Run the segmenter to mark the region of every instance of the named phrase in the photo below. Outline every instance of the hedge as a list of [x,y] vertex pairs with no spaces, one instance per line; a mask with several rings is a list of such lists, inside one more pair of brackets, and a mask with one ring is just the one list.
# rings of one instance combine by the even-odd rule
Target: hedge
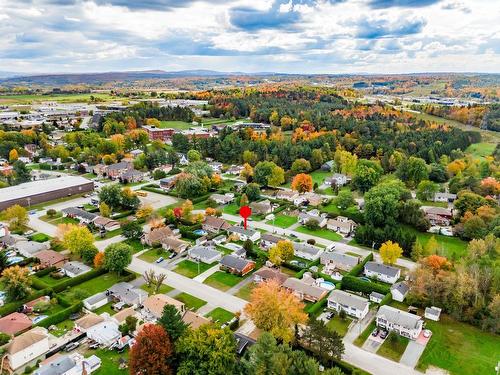
[[39,290],[29,295],[26,299],[19,301],[15,301],[7,303],[1,307],[0,308],[0,316],[4,316],[14,312],[18,311],[20,307],[24,305],[25,303],[46,295],[52,295],[53,290],[50,288],[46,288],[48,289]]
[[46,289],[51,287],[47,284],[47,283],[42,280],[38,278],[32,278],[32,286],[34,289],[41,290]]
[[132,215],[135,212],[132,210],[128,210],[121,213],[114,215],[112,215],[112,219],[116,220],[122,218]]
[[78,302],[78,303],[56,313],[46,318],[39,322],[36,326],[47,328],[53,325],[57,324],[66,320],[74,313],[79,312],[83,306],[83,302]]
[[41,270],[34,273],[34,276],[38,277],[42,277],[49,274],[57,269],[56,267],[48,267],[46,268]]
[[28,265],[32,263],[36,263],[36,264],[40,263],[39,259],[34,257],[28,257],[30,258],[26,258],[19,262],[15,264],[13,264],[10,266],[18,265],[21,267],[27,266]]
[[64,281],[58,284],[53,287],[54,292],[59,292],[63,291],[69,287],[75,286],[104,274],[108,271],[103,268],[99,268],[90,271],[81,275]]
[[349,271],[348,275],[353,276],[358,276],[364,269],[365,264],[369,261],[372,261],[373,259],[373,253],[370,253],[363,261],[358,264],[351,269],[351,271]]
[[147,186],[143,186],[142,188],[141,186],[141,190],[147,191],[164,195],[171,195],[164,191],[164,190],[151,187]]
[[342,288],[348,290],[361,292],[367,294],[369,294],[374,291],[385,295],[390,292],[390,287],[371,282],[365,281],[353,276],[347,275],[342,278]]
[[379,306],[385,305],[391,303],[392,301],[392,295],[389,291],[389,293],[387,293],[380,303]]
[[327,304],[327,297],[325,297],[323,298],[311,305],[310,305],[306,308],[306,312],[310,315],[314,315],[321,311]]

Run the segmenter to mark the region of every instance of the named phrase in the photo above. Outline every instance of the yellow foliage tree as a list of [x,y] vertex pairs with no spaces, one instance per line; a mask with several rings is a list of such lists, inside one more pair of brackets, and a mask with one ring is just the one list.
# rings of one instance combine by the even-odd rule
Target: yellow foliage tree
[[141,205],[143,206],[139,207],[135,215],[137,218],[138,219],[146,219],[150,217],[153,213],[153,207],[150,205]]
[[278,266],[285,262],[289,261],[289,260],[293,259],[294,253],[293,244],[289,241],[283,240],[280,241],[274,246],[269,250],[269,260],[274,264]]
[[19,157],[18,153],[16,149],[11,149],[9,153],[9,160],[11,163],[17,161]]
[[313,187],[313,181],[311,176],[307,174],[301,173],[295,176],[292,181],[291,188],[296,191],[300,193],[308,192],[312,191]]
[[29,220],[27,210],[23,207],[19,205],[13,205],[4,210],[1,214],[1,218],[7,222],[10,230],[13,231],[23,231],[26,227]]
[[294,336],[294,329],[296,325],[305,323],[307,320],[307,314],[303,311],[304,305],[294,294],[282,288],[277,281],[273,280],[261,283],[251,292],[250,301],[245,307],[245,312],[259,329],[270,332],[275,337],[281,339],[285,342],[290,342]]
[[87,227],[74,225],[64,234],[62,242],[64,247],[74,254],[80,255],[82,251],[89,248],[94,247],[94,243],[95,239],[94,237]]
[[254,172],[252,167],[249,163],[245,163],[243,166],[243,170],[240,173],[240,177],[244,178],[246,180],[253,176]]
[[391,264],[391,265],[396,263],[397,259],[402,255],[403,251],[401,247],[400,247],[398,243],[394,243],[390,240],[383,243],[379,250],[380,254],[381,257],[384,263]]
[[111,215],[112,211],[110,207],[104,202],[101,202],[99,205],[99,211],[101,215],[101,216],[109,218]]

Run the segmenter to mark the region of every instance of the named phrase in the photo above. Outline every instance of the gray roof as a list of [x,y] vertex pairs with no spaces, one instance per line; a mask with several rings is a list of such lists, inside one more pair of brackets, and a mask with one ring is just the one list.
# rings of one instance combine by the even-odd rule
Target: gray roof
[[86,302],[91,305],[93,305],[93,304],[108,298],[106,292],[102,292],[95,294],[83,300]]
[[382,299],[386,296],[382,294],[374,291],[370,293],[370,297],[381,299]]
[[283,283],[283,287],[287,288],[312,296],[316,298],[321,298],[324,294],[326,292],[325,289],[309,284],[303,281],[296,278],[290,277]]
[[124,178],[136,176],[141,176],[141,178],[144,174],[143,172],[133,169],[129,169],[120,176],[123,178]]
[[41,243],[34,241],[19,241],[15,243],[13,247],[16,249],[20,252],[26,254],[34,254],[40,251],[45,250],[49,248],[48,242]]
[[221,252],[217,250],[216,249],[216,248],[212,246],[207,246],[200,245],[192,247],[188,250],[188,252],[189,256],[195,258],[205,258],[209,259],[221,254]]
[[78,261],[71,261],[63,265],[62,269],[66,271],[70,272],[76,275],[79,275],[90,271],[91,269],[92,268]]
[[274,243],[278,243],[280,241],[285,240],[285,239],[278,236],[274,235],[270,233],[263,233],[261,237],[261,241],[265,241]]
[[378,311],[376,316],[384,319],[391,323],[404,327],[408,329],[413,329],[417,328],[418,323],[421,319],[421,317],[386,305],[380,307]]
[[252,229],[246,229],[240,226],[231,226],[228,230],[228,232],[232,232],[245,235],[248,237],[251,237],[258,232]]
[[341,253],[335,252],[330,252],[324,252],[321,256],[321,261],[328,260],[328,261],[332,261],[336,263],[347,265],[353,267],[359,263],[359,258],[357,257]]
[[295,252],[301,252],[310,254],[314,256],[323,251],[323,249],[310,244],[304,243],[293,242],[293,247]]
[[441,309],[433,306],[431,307],[426,307],[425,310],[425,315],[432,315],[438,317],[439,317],[441,313]]
[[61,210],[63,214],[75,216],[84,218],[85,219],[91,221],[98,217],[98,215],[86,211],[75,207],[70,207]]
[[407,294],[409,290],[409,288],[406,283],[400,282],[398,282],[393,285],[392,285],[390,289],[399,291],[403,296]]
[[356,295],[340,290],[333,290],[329,296],[327,301],[331,301],[354,308],[358,310],[363,310],[369,305],[369,301],[365,298]]
[[234,255],[226,255],[221,259],[220,264],[229,268],[231,268],[236,269],[240,271],[244,269],[251,261],[245,259]]
[[130,167],[131,167],[132,163],[128,162],[122,162],[116,163],[108,166],[107,169],[108,171],[113,170],[119,170],[126,169]]
[[65,373],[76,365],[75,361],[68,355],[64,355],[56,358],[48,364],[41,367],[33,373],[35,375],[60,375]]
[[400,271],[398,268],[385,265],[381,263],[370,261],[365,264],[365,270],[369,270],[369,271],[377,273],[386,275],[390,277],[394,277],[397,276]]
[[132,305],[139,303],[143,301],[148,297],[148,293],[141,289],[135,287],[131,284],[126,282],[119,282],[107,290],[116,297],[127,304]]

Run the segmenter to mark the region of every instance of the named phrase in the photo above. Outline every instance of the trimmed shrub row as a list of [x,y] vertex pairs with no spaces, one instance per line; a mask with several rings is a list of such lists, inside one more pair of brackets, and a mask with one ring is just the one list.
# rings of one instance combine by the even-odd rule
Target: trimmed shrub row
[[379,306],[385,305],[391,303],[392,301],[392,295],[389,291],[389,293],[387,293],[380,303]]
[[49,326],[57,324],[66,320],[74,313],[80,311],[83,306],[83,302],[79,302],[73,305],[50,316],[44,319],[35,325],[41,327],[48,328]]
[[372,261],[373,259],[373,253],[370,253],[365,259],[354,267],[349,271],[348,275],[353,276],[358,276],[364,269],[365,264],[369,261]]
[[306,309],[306,311],[309,315],[313,315],[314,316],[327,306],[327,297],[325,297],[313,304],[308,306]]
[[52,288],[56,293],[63,291],[69,287],[71,287],[92,279],[104,274],[108,271],[103,268],[98,268],[81,275],[64,281],[56,285]]
[[354,276],[347,275],[342,278],[342,288],[348,290],[361,292],[367,294],[369,294],[374,291],[385,295],[390,292],[390,287],[362,280]]

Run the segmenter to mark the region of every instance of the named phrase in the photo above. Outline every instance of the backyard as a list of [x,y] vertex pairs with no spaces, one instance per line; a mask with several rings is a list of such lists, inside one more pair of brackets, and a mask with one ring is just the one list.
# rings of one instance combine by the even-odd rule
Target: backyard
[[184,260],[177,264],[173,271],[186,277],[193,278],[207,270],[217,264],[216,262],[210,264],[206,264],[202,262],[197,263],[190,260]]
[[451,259],[457,259],[465,255],[467,250],[467,242],[464,241],[457,237],[452,237],[436,234],[425,232],[425,233],[417,231],[417,230],[411,227],[406,227],[410,230],[414,232],[418,240],[422,246],[425,246],[431,237],[434,236],[439,246],[438,253],[443,255]]

